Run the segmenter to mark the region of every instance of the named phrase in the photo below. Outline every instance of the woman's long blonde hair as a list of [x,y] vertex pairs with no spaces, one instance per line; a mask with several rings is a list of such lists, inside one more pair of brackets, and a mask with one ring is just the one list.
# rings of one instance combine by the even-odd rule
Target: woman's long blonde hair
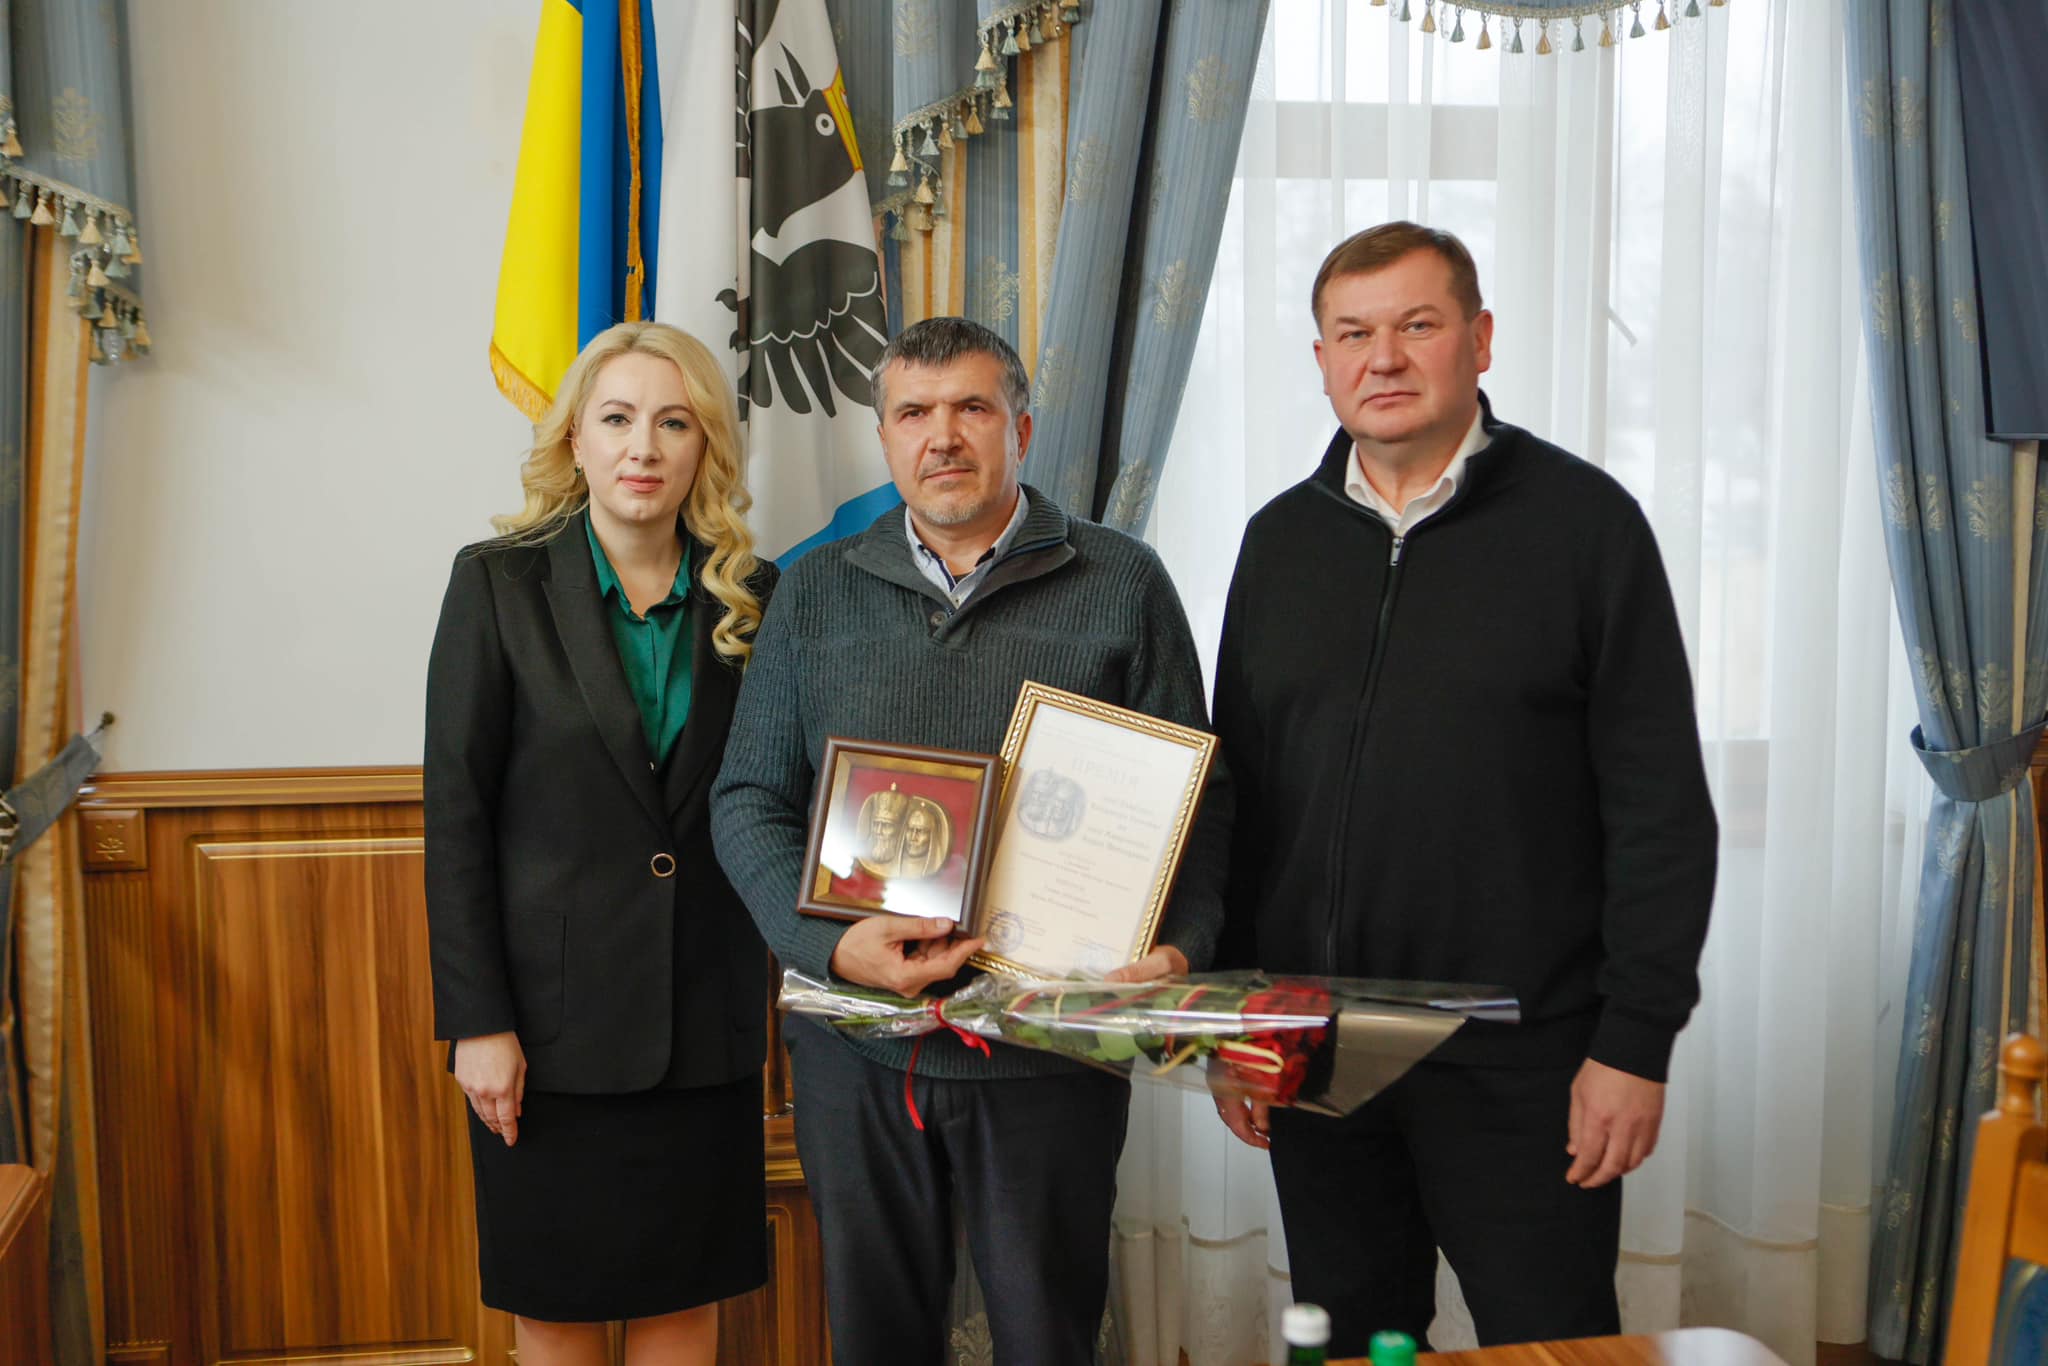
[[733,397],[718,362],[700,341],[673,326],[656,322],[629,322],[616,325],[594,337],[567,370],[551,407],[535,429],[533,444],[520,472],[526,502],[520,512],[491,519],[500,535],[519,543],[544,540],[589,502],[589,488],[577,467],[571,443],[575,425],[602,368],[612,359],[632,351],[672,361],[682,376],[689,403],[705,437],[705,450],[680,516],[685,528],[711,551],[698,571],[698,581],[726,609],[712,634],[717,654],[745,665],[763,608],[746,583],[757,567],[752,537],[743,517],[752,500],[746,488]]

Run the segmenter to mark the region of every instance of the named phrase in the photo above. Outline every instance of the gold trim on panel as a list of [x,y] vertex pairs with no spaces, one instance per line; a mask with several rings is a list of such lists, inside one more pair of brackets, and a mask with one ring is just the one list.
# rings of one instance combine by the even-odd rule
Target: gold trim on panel
[[419,802],[423,796],[419,768],[377,768],[180,771],[97,774],[82,788],[78,804],[82,809],[125,808],[137,809],[293,805],[333,805]]
[[200,842],[195,847],[197,853],[209,862],[260,860],[319,857],[324,858],[356,857],[423,853],[424,841],[422,836],[394,836],[294,838]]
[[258,1357],[235,1357],[232,1366],[464,1366],[478,1359],[471,1348],[446,1348],[383,1350],[355,1353],[324,1353]]
[[171,1342],[152,1341],[148,1342],[115,1345],[108,1348],[106,1354],[107,1366],[128,1366],[132,1364],[164,1362],[168,1363],[171,1359]]

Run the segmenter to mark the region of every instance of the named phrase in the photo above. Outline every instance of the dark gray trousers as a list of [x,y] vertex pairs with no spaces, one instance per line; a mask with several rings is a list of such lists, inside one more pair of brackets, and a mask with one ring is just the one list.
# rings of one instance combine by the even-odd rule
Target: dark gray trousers
[[1033,1079],[961,1081],[914,1076],[912,1085],[925,1128],[917,1130],[905,1105],[905,1074],[868,1061],[809,1021],[785,1016],[792,1060],[796,1140],[821,1230],[833,1359],[837,1366],[917,1366],[948,1361],[947,1316],[955,1265],[955,1201],[987,1306],[996,1360],[1006,1366],[1080,1366],[1091,1361],[1105,1305],[1115,1174],[1126,1128],[1130,1086],[1121,1078],[1093,1072]]

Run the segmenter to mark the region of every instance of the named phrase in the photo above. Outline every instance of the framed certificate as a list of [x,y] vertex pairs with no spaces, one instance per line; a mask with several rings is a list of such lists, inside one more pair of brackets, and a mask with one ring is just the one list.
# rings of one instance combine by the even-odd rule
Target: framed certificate
[[985,969],[1040,978],[1104,971],[1138,960],[1150,952],[1215,750],[1216,739],[1207,733],[1029,681],[1021,692],[1003,743],[1004,782],[993,851],[973,931],[988,941],[972,961]]
[[847,920],[883,913],[936,917],[966,922],[979,892],[998,781],[998,760],[992,756],[925,747],[874,743],[828,736],[817,787],[798,904],[799,912]]

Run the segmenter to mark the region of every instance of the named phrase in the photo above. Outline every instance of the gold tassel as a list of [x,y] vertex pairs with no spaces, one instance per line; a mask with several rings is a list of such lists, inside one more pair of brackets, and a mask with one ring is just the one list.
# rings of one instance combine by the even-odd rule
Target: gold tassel
[[152,344],[149,333],[144,320],[138,316],[136,320],[134,335],[132,339],[137,349],[148,350]]
[[1548,21],[1544,21],[1540,28],[1539,44],[1536,50],[1537,55],[1551,55],[1553,50],[1548,35]]
[[131,265],[141,264],[143,259],[140,247],[139,235],[134,226],[129,224],[128,230],[130,249],[123,259]]
[[918,186],[912,198],[921,206],[929,206],[935,202],[935,194],[931,187],[930,177],[920,177]]
[[902,141],[898,140],[896,144],[895,156],[888,169],[891,174],[906,174],[909,168]]
[[4,144],[0,144],[0,152],[8,157],[17,159],[23,156],[23,148],[18,138],[14,122],[11,118],[6,121]]
[[989,45],[985,42],[975,66],[976,72],[991,72],[997,70],[997,62]]
[[1016,40],[1020,52],[1028,52],[1032,45],[1028,27],[1020,21],[1016,30]]
[[91,269],[86,279],[87,286],[95,288],[105,286],[108,282],[108,278],[98,257],[95,255],[93,259]]
[[50,205],[48,194],[44,191],[38,194],[36,208],[30,219],[32,225],[42,227],[51,226],[56,221]]
[[1433,5],[1426,6],[1425,15],[1420,27],[1420,31],[1427,34],[1437,32],[1437,26],[1434,16]]
[[979,136],[985,131],[984,126],[979,117],[977,106],[970,104],[966,116],[964,125],[969,136]]
[[1487,20],[1482,19],[1481,33],[1475,47],[1479,50],[1487,50],[1493,46]]
[[998,84],[995,96],[993,100],[993,106],[998,109],[1009,109],[1015,107],[1008,91],[1006,78]]
[[1602,14],[1602,29],[1598,45],[1603,48],[1610,48],[1614,46],[1615,42],[1608,15]]
[[80,245],[98,245],[103,243],[104,239],[99,226],[99,214],[93,213],[88,215],[83,229],[77,239]]
[[1387,4],[1388,0],[1370,0],[1373,7],[1383,7]]
[[1672,26],[1666,14],[1664,0],[1660,0],[1658,13],[1654,27],[1659,31],[1666,31]]
[[938,138],[938,145],[941,150],[950,150],[955,146],[950,124],[941,120]]

